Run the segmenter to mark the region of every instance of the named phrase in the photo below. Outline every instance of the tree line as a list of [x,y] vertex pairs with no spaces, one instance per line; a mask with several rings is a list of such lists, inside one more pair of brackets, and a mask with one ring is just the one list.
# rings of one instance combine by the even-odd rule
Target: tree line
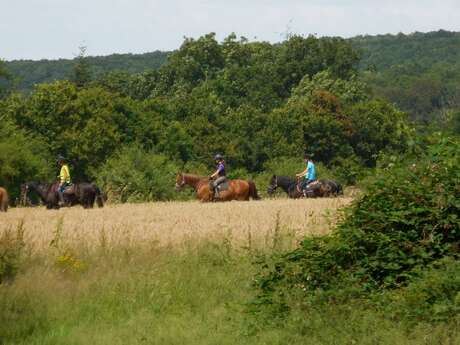
[[75,179],[97,180],[115,201],[163,200],[176,197],[169,185],[178,169],[205,174],[212,168],[212,157],[217,151],[224,154],[233,176],[265,179],[269,173],[292,173],[302,168],[301,155],[306,151],[312,153],[324,175],[331,174],[345,183],[354,183],[366,169],[372,169],[383,152],[400,153],[415,143],[415,130],[407,115],[392,103],[375,94],[369,81],[360,74],[360,53],[350,41],[339,38],[325,38],[292,36],[280,43],[252,42],[232,34],[219,43],[211,32],[197,39],[186,38],[179,49],[169,55],[166,62],[158,68],[139,73],[116,71],[100,75],[92,73],[90,61],[82,54],[76,59],[70,79],[38,84],[30,93],[8,91],[0,103],[0,183],[17,193],[20,182],[27,179],[54,178],[55,170],[53,159],[57,154],[64,154],[70,160]]

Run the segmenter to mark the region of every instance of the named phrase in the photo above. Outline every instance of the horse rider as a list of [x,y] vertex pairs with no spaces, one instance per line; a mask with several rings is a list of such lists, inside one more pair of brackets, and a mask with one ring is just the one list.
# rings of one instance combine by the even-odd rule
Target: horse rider
[[316,181],[316,169],[315,165],[312,160],[310,155],[306,154],[304,156],[304,162],[306,166],[305,170],[300,173],[296,174],[296,177],[300,179],[300,178],[305,177],[303,181],[300,183],[300,187],[304,195],[305,196],[306,196],[306,192],[309,184],[315,181]]
[[57,162],[60,167],[60,173],[58,177],[59,179],[58,196],[59,194],[59,206],[63,206],[65,203],[64,197],[64,193],[67,187],[71,185],[71,181],[70,172],[68,165],[65,158],[61,155],[60,154],[57,158]]
[[225,163],[224,158],[222,154],[216,154],[214,158],[214,159],[216,163],[216,170],[211,176],[210,174],[210,179],[214,181],[210,183],[213,189],[213,195],[220,184],[226,181],[226,174]]

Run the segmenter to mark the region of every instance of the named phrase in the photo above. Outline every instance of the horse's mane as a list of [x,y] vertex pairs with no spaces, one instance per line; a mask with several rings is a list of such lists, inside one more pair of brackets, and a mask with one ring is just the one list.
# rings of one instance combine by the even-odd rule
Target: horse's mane
[[206,179],[207,177],[195,174],[187,173],[182,173],[183,176],[185,176],[195,179]]
[[279,185],[280,181],[282,183],[292,184],[296,184],[297,182],[298,181],[294,178],[289,176],[280,176],[276,175],[276,177]]

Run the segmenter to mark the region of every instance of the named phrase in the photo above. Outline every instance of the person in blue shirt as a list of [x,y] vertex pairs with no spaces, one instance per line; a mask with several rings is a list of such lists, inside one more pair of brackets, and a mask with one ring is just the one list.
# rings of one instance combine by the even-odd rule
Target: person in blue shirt
[[215,157],[216,166],[216,170],[210,177],[211,181],[212,180],[212,186],[214,190],[215,191],[218,186],[222,183],[226,181],[226,174],[224,157],[220,154],[216,154]]
[[306,165],[306,166],[305,170],[298,174],[296,174],[296,177],[300,179],[300,178],[304,177],[303,181],[301,181],[300,185],[302,192],[303,190],[304,195],[306,194],[306,190],[309,184],[315,181],[316,181],[316,169],[315,165],[312,160],[310,155],[306,154],[304,156],[304,161]]

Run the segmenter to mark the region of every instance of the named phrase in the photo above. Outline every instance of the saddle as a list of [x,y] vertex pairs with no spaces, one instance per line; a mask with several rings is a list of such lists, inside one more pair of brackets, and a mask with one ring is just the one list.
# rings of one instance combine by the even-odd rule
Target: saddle
[[227,178],[227,180],[219,184],[214,190],[214,198],[219,198],[220,192],[221,192],[225,191],[229,189],[229,182],[230,182]]
[[315,180],[307,185],[305,189],[306,190],[302,190],[302,183],[298,183],[296,186],[297,191],[300,193],[304,193],[305,192],[309,197],[312,193],[313,195],[313,190],[318,187],[320,187],[321,184],[319,180]]
[[64,194],[67,195],[75,194],[76,191],[75,184],[69,184],[71,185],[67,185],[64,190]]

